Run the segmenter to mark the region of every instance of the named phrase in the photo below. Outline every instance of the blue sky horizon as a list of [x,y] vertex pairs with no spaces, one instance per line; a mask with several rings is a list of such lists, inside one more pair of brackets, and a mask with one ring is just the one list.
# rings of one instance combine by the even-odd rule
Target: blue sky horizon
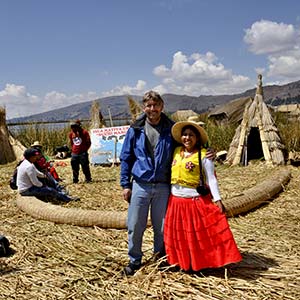
[[296,0],[277,1],[209,0],[130,0],[126,1],[118,0],[105,1],[89,0],[54,0],[50,1],[28,0],[24,1],[10,0],[1,0],[0,21],[1,46],[0,65],[0,105],[6,108],[7,119],[29,115],[109,96],[128,94],[140,95],[151,89],[164,93],[184,94],[194,96],[207,95],[236,94],[255,87],[258,73],[263,74],[263,85],[278,84],[280,85],[300,80],[300,2]]

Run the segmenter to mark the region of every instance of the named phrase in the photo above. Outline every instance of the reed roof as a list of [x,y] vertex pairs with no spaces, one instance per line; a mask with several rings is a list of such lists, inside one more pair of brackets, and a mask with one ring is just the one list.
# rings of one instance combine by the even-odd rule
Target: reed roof
[[213,122],[217,124],[238,124],[242,120],[245,107],[252,99],[251,97],[245,97],[241,98],[235,99],[221,106],[217,107],[208,114],[208,119]]
[[198,113],[197,113],[192,110],[179,110],[177,111],[171,115],[171,119],[176,122],[181,121],[186,121],[189,117],[194,116],[198,116]]

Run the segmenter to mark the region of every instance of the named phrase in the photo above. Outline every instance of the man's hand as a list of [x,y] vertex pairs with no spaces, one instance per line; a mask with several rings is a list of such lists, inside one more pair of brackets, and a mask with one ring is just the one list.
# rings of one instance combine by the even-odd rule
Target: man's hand
[[225,208],[221,200],[217,200],[219,201],[214,202],[215,205],[219,207],[221,213],[225,213]]
[[127,188],[126,188],[124,189],[123,190],[123,196],[124,200],[128,202],[129,204],[130,202],[132,192],[131,189]]
[[215,150],[211,148],[207,148],[206,155],[205,157],[208,159],[213,160],[216,158],[216,154]]

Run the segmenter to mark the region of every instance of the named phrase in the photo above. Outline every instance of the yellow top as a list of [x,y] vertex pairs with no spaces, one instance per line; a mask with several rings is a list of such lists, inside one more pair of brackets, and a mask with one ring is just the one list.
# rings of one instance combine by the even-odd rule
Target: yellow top
[[[199,165],[198,151],[194,152],[190,156],[186,157],[184,155],[184,151],[182,146],[176,148],[174,152],[173,157],[171,172],[171,184],[177,184],[188,187],[194,188],[199,185],[199,174],[200,170]],[[202,148],[201,151],[201,159],[205,157],[206,153],[206,149]]]

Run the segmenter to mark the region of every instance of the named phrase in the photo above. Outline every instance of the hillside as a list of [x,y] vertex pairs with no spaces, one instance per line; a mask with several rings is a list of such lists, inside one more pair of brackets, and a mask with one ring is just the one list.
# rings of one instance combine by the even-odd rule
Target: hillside
[[[165,94],[162,96],[165,101],[165,111],[170,114],[180,110],[191,109],[198,113],[204,112],[210,110],[218,105],[222,105],[234,99],[242,97],[254,97],[256,88],[253,88],[242,93],[230,95],[219,95],[215,96],[211,95],[202,95],[198,97],[185,95]],[[56,121],[66,121],[76,119],[89,119],[91,105],[93,101],[88,101],[86,102],[80,103],[57,109],[42,113],[20,118],[16,118],[8,120],[8,123],[30,122],[43,121],[49,122]],[[272,105],[276,105],[294,103],[300,103],[300,81],[296,81],[288,84],[279,86],[280,85],[264,86],[264,94],[265,102]],[[113,118],[129,118],[130,114],[128,108],[127,95],[123,95],[121,96],[114,96],[96,99],[100,106],[101,111],[104,118],[109,119],[109,109]],[[142,98],[141,96],[131,95],[136,101],[140,102]]]

